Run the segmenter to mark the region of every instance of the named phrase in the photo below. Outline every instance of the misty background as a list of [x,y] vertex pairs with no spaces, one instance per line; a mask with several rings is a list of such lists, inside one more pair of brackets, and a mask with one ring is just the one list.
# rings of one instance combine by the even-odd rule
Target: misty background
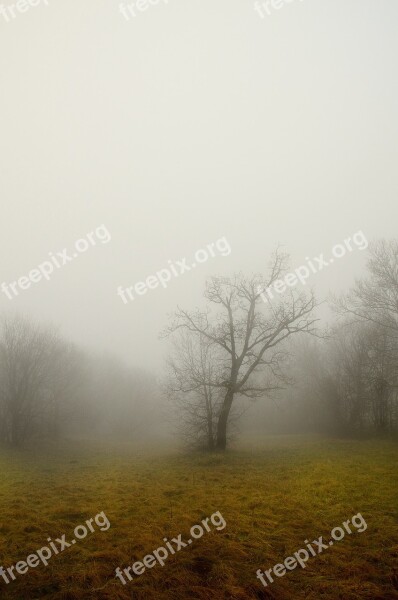
[[[0,312],[15,313],[58,327],[61,335],[95,357],[97,374],[104,353],[123,363],[149,382],[143,398],[157,399],[161,392],[150,387],[162,378],[168,346],[158,337],[177,305],[192,309],[203,306],[203,289],[210,276],[264,272],[271,254],[279,244],[290,256],[292,269],[304,264],[306,258],[320,255],[361,229],[369,241],[396,236],[397,200],[397,49],[396,26],[398,7],[392,1],[295,2],[261,20],[250,2],[225,0],[158,3],[128,22],[120,15],[118,1],[51,1],[48,7],[38,5],[9,23],[0,20],[1,121],[0,170],[2,191],[1,280],[10,283],[48,259],[48,253],[60,251],[103,224],[112,236],[108,244],[100,244],[11,300],[0,294]],[[230,256],[217,255],[190,272],[124,306],[116,292],[118,286],[129,287],[179,259],[192,257],[197,250],[225,236],[232,250]],[[319,301],[345,291],[365,272],[366,252],[355,250],[309,279]],[[323,306],[320,313],[326,325],[331,313]]]

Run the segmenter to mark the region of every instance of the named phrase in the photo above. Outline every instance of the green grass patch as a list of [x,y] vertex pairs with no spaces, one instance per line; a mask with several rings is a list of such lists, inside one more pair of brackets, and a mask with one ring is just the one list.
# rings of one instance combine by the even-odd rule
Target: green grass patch
[[[112,525],[107,532],[96,531],[59,555],[51,558],[47,567],[41,565],[7,585],[0,579],[0,597],[6,600],[56,600],[131,600],[177,600],[314,599],[398,599],[398,444],[386,441],[349,441],[296,437],[272,437],[260,443],[221,455],[142,454],[132,447],[72,444],[35,452],[0,452],[0,566],[9,567],[47,544],[47,537],[72,539],[74,527],[104,510]],[[162,545],[164,537],[189,536],[190,527],[219,510],[227,522],[227,527],[219,532],[214,530],[167,560],[163,568],[157,565],[124,587],[114,576],[116,567],[131,565]],[[269,569],[305,545],[305,539],[329,538],[330,531],[360,511],[369,528],[363,533],[354,532],[318,556],[311,558],[306,569],[297,568],[265,589],[256,578],[256,569]]]

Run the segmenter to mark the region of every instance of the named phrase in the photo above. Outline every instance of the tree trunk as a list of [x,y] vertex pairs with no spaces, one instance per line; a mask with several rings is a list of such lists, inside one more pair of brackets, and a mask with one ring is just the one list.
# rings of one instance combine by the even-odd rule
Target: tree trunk
[[217,433],[217,449],[222,451],[226,451],[227,441],[227,432],[228,420],[233,401],[234,395],[232,391],[228,390],[226,394],[220,414],[218,422]]
[[211,412],[208,416],[208,450],[213,451],[214,449],[214,443],[213,424],[213,418]]
[[212,398],[211,390],[206,388],[206,385],[204,388],[206,407],[207,426],[208,446],[208,451],[214,451],[214,442],[213,421]]

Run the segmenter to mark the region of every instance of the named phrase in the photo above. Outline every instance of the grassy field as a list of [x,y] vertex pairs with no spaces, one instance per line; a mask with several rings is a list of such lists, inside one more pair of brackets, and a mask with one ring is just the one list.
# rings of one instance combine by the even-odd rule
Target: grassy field
[[[96,531],[50,560],[47,567],[41,565],[7,585],[0,578],[0,595],[2,599],[32,600],[44,598],[61,600],[92,599],[182,600],[243,599],[398,599],[398,444],[385,441],[349,441],[294,437],[276,437],[220,455],[183,455],[158,452],[144,455],[132,447],[71,444],[35,452],[0,452],[0,566],[9,567],[47,544],[47,537],[72,539],[74,528],[103,510],[112,524],[108,531]],[[116,567],[131,565],[162,545],[164,537],[188,536],[191,526],[219,510],[228,524],[223,531],[212,531],[168,559],[164,567],[157,565],[124,587],[114,576]],[[306,569],[295,569],[265,588],[256,577],[257,568],[269,569],[304,546],[304,539],[328,538],[331,530],[360,512],[369,526],[363,533],[355,532],[308,561]]]

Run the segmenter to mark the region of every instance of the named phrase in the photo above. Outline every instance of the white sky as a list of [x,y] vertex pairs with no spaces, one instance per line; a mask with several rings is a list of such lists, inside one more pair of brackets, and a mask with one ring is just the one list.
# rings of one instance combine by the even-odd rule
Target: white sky
[[[1,281],[13,282],[48,258],[48,253],[60,251],[103,223],[112,235],[111,243],[97,246],[56,272],[50,281],[37,283],[11,301],[1,292],[0,310],[14,309],[61,325],[61,330],[74,341],[102,351],[106,348],[137,365],[156,368],[161,364],[162,344],[156,337],[177,304],[189,308],[200,303],[205,279],[211,274],[262,271],[278,241],[292,256],[292,266],[303,264],[306,256],[316,256],[361,229],[369,239],[396,236],[398,208],[397,129],[398,2],[391,0],[295,0],[261,21],[250,0],[171,0],[159,3],[127,22],[120,13],[118,0],[49,0],[7,22],[0,14],[0,164],[1,208],[0,262]],[[232,248],[231,256],[215,258],[170,283],[169,289],[155,289],[125,306],[115,293],[118,285],[128,286],[167,266],[167,261],[192,257],[196,250],[225,235]],[[346,288],[361,271],[365,253],[356,251],[310,279],[321,295]]]

